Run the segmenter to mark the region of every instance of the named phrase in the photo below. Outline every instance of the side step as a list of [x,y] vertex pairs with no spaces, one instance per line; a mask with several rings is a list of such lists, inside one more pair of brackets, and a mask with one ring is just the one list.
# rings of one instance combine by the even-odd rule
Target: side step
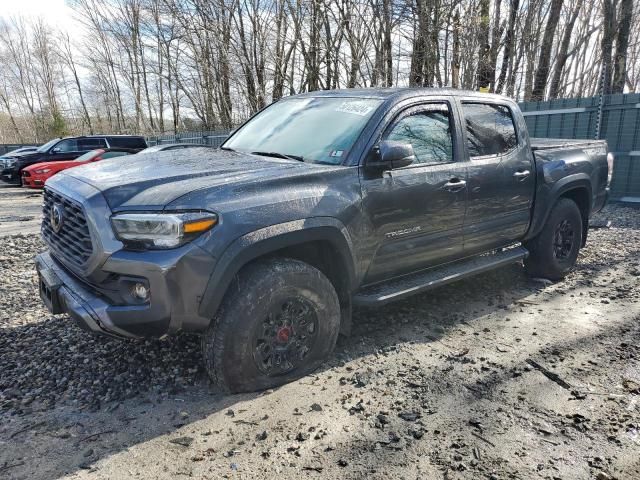
[[355,294],[353,298],[353,304],[359,306],[379,306],[394,301],[471,276],[523,260],[530,254],[524,247],[519,246],[493,253],[462,260],[439,267],[411,274],[386,282],[366,287]]

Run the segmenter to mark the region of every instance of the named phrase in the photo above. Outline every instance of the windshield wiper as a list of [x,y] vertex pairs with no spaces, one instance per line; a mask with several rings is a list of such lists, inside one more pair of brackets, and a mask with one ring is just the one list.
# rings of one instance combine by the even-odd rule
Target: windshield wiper
[[278,152],[267,152],[255,151],[250,153],[256,155],[272,157],[278,158],[295,160],[299,161],[304,162],[304,160],[302,156],[292,155],[283,154]]
[[234,152],[236,151],[232,148],[228,147],[220,147],[221,150],[229,151]]

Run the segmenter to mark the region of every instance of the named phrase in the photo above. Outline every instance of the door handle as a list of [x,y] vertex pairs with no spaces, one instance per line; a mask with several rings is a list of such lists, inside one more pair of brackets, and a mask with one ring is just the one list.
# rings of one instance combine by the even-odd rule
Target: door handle
[[529,170],[525,170],[523,171],[517,171],[513,174],[513,178],[514,177],[520,181],[524,180],[525,179],[530,176],[530,172]]
[[466,183],[468,183],[464,180],[461,180],[457,178],[453,178],[443,185],[443,188],[451,192],[457,192],[465,188],[466,188]]

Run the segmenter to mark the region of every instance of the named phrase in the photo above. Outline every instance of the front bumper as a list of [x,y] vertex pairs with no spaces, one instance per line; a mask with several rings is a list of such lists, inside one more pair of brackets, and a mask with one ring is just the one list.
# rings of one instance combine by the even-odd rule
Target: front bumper
[[35,260],[39,278],[41,299],[53,314],[66,313],[83,329],[102,334],[124,338],[155,338],[181,330],[202,331],[208,326],[209,320],[199,316],[197,312],[199,301],[214,264],[214,259],[196,246],[189,246],[182,249],[160,252],[117,252],[101,268],[111,275],[142,278],[148,283],[151,293],[149,302],[141,304],[114,302],[113,298],[122,297],[122,292],[94,287],[80,280],[71,273],[48,252],[40,253]]
[[39,278],[39,292],[41,298],[49,310],[54,314],[66,313],[82,328],[86,330],[120,337],[137,338],[126,331],[122,331],[114,325],[107,312],[110,305],[94,294],[85,289],[83,285],[56,263],[47,251],[36,256],[35,263]]
[[44,188],[44,183],[48,177],[41,175],[25,175],[23,171],[22,184],[24,187],[41,189]]

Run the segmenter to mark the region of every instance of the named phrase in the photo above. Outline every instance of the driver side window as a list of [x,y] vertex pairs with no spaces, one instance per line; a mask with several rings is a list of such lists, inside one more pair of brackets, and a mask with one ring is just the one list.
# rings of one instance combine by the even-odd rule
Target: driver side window
[[449,163],[453,161],[453,148],[451,122],[448,107],[444,105],[430,105],[429,109],[419,110],[402,117],[393,124],[385,139],[405,143],[412,144],[416,158],[415,164]]

